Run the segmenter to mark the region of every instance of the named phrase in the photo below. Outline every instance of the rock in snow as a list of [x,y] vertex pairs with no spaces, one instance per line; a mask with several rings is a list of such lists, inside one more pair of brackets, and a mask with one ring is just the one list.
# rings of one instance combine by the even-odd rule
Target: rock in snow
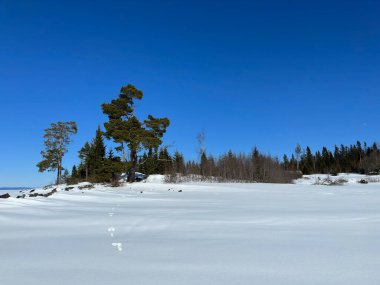
[[5,193],[7,194],[0,195],[1,200],[2,199],[6,199],[12,197],[8,194],[10,193]]

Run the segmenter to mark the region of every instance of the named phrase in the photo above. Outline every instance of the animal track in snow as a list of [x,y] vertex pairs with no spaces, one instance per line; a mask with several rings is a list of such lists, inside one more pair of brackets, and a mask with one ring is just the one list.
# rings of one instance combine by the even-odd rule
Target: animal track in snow
[[111,237],[115,236],[114,235],[115,229],[114,227],[110,227],[109,229],[108,227],[108,232],[109,232]]
[[123,250],[122,247],[122,243],[112,243],[112,246],[116,247],[118,251],[122,251]]

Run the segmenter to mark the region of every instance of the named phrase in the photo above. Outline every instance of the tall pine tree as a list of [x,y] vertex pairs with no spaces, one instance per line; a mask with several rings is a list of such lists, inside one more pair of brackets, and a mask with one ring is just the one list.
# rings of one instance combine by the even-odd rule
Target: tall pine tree
[[129,149],[130,157],[130,165],[128,177],[128,182],[133,182],[135,179],[135,174],[138,164],[138,153],[144,149],[157,148],[161,145],[163,136],[170,122],[167,118],[156,118],[150,115],[149,114],[148,119],[141,122],[135,115],[135,101],[142,99],[143,95],[142,91],[129,84],[121,88],[118,98],[113,100],[109,103],[103,104],[102,107],[103,112],[107,115],[109,120],[104,125],[106,129],[106,136],[113,139],[115,142],[124,144],[125,143]]

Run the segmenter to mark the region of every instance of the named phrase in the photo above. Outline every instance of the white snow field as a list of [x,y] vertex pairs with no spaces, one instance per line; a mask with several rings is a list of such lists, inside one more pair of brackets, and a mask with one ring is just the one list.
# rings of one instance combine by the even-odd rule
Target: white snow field
[[256,184],[163,184],[157,179],[152,179],[146,183],[138,183],[118,188],[99,187],[87,190],[59,191],[52,196],[21,199],[12,198],[0,200],[0,285],[85,285],[140,284],[169,285],[238,284],[283,285],[311,284],[336,285],[380,285],[380,183],[370,183],[365,185],[350,183],[344,186]]

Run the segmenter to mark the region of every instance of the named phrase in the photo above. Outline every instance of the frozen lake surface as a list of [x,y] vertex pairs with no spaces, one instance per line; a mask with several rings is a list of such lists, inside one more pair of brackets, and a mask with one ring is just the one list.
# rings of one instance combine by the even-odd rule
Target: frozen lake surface
[[380,184],[332,186],[255,184],[187,184],[173,185],[157,183],[141,183],[115,189],[98,187],[90,190],[61,191],[47,198],[42,197],[23,199],[12,198],[0,201],[0,284],[14,285],[133,284],[171,285],[232,284],[294,285],[299,284],[348,285],[380,285]]

